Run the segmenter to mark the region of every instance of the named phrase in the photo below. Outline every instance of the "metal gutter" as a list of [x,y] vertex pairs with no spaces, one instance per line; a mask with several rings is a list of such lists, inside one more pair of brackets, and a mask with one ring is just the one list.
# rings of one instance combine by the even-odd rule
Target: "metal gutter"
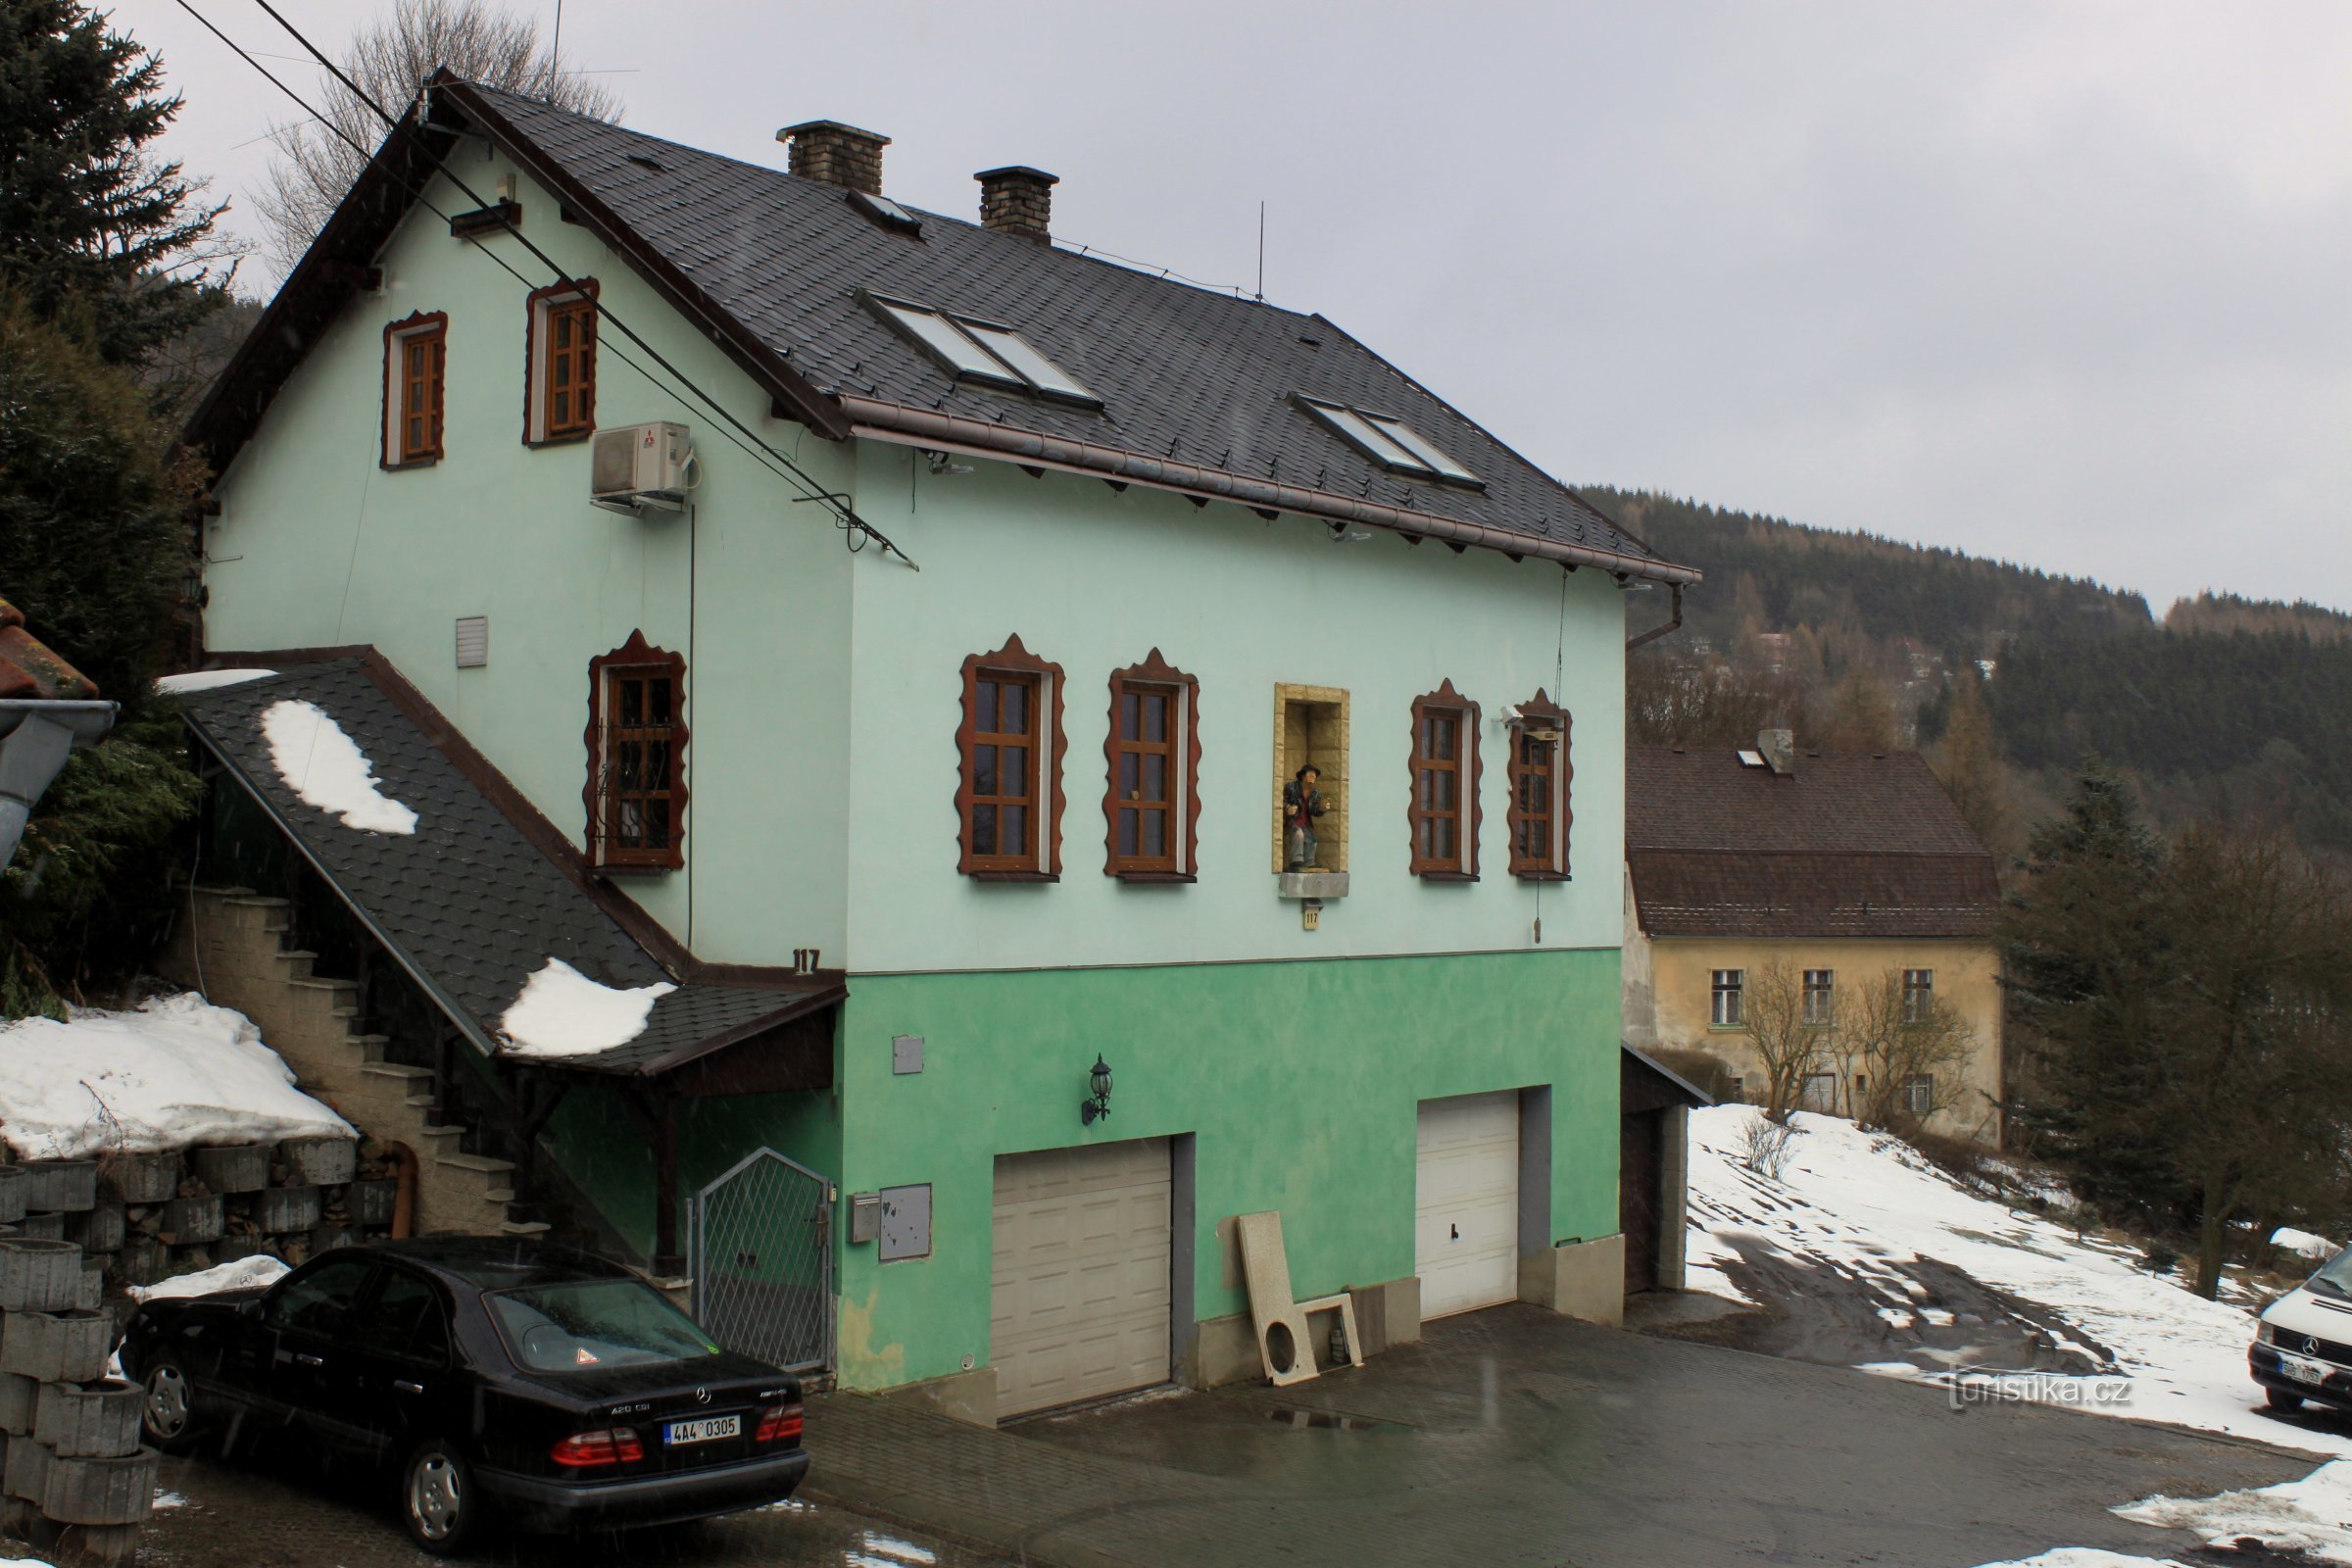
[[1680,585],[1701,581],[1700,570],[1646,557],[1563,543],[1331,493],[1279,484],[1118,449],[850,394],[836,394],[854,435],[883,442],[1014,462],[1257,509],[1286,512],[1333,523],[1360,523],[1413,536],[1598,568],[1613,574]]

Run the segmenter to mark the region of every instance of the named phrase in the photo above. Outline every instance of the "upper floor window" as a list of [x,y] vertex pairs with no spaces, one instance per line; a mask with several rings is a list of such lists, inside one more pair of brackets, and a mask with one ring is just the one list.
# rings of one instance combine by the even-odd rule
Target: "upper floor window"
[[1476,878],[1479,816],[1478,706],[1454,691],[1448,679],[1436,691],[1413,701],[1410,796],[1411,872],[1428,878],[1464,880]]
[[667,869],[682,866],[683,820],[688,801],[683,760],[689,736],[684,720],[684,658],[652,646],[639,630],[620,648],[591,661],[591,714],[587,737],[590,773],[585,793],[588,820],[588,858],[593,865],[610,869]]
[[595,426],[596,353],[598,317],[596,280],[582,279],[536,290],[529,296],[526,328],[526,443],[541,444],[580,439],[592,433]]
[[1738,1027],[1743,1024],[1743,1003],[1744,971],[1740,969],[1717,969],[1712,971],[1710,1024],[1719,1027]]
[[1035,393],[1058,401],[1099,409],[1102,398],[1008,326],[953,315],[924,306],[866,295],[868,305],[894,328],[959,378]]
[[1801,1022],[1808,1025],[1826,1025],[1834,1019],[1834,971],[1829,969],[1807,969],[1802,971],[1801,1005]]
[[1105,800],[1108,873],[1132,880],[1189,880],[1194,876],[1200,745],[1195,722],[1198,681],[1168,664],[1155,648],[1143,663],[1114,671],[1109,680],[1110,709],[1106,742],[1108,784]]
[[1060,666],[1030,655],[1015,634],[997,653],[968,657],[963,665],[963,719],[957,738],[960,762],[957,798],[961,873],[985,879],[1054,880],[1059,872],[1059,824],[1063,799],[1060,779],[1062,673]]
[[1521,705],[1511,729],[1509,828],[1511,844],[1510,871],[1528,880],[1564,879],[1569,873],[1569,715],[1539,689],[1534,698]]
[[1928,1021],[1934,1009],[1934,974],[1932,969],[1906,967],[1902,976],[1902,1022],[1919,1023]]
[[385,327],[382,465],[387,468],[428,465],[443,457],[447,317],[444,313],[420,313]]

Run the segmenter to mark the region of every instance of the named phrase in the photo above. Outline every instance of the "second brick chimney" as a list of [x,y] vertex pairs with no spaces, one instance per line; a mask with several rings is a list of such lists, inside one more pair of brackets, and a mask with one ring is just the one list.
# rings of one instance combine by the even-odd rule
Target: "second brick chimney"
[[882,194],[882,152],[892,138],[833,121],[813,121],[782,128],[776,134],[777,140],[789,143],[789,172],[796,175],[873,195]]
[[1027,166],[1011,166],[978,172],[974,177],[982,185],[981,221],[988,230],[1028,238],[1040,244],[1050,243],[1051,188],[1058,182],[1058,176]]

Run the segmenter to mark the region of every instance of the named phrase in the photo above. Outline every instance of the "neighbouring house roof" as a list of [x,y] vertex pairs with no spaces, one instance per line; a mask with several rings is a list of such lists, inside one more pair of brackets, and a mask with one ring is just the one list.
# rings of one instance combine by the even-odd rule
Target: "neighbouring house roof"
[[1790,774],[1741,763],[1737,748],[1630,747],[1627,756],[1627,863],[1640,928],[1652,937],[1989,938],[2000,900],[1994,862],[1917,753],[1801,753]]
[[0,701],[89,701],[100,695],[94,683],[25,630],[23,613],[5,600],[0,598]]
[[[187,436],[220,470],[250,436],[278,386],[357,290],[459,127],[485,135],[563,202],[563,215],[605,241],[774,398],[778,411],[835,438],[863,435],[1079,471],[1212,499],[1584,564],[1668,582],[1697,581],[1698,571],[1670,562],[1327,319],[1176,281],[939,214],[923,213],[920,238],[881,226],[850,205],[844,188],[702,151],[452,78],[437,79],[429,117],[409,119],[391,135],[189,423]],[[861,291],[1007,324],[1103,399],[1101,412],[984,390],[956,380],[876,316]],[[1402,477],[1383,468],[1292,403],[1298,394],[1396,415],[1484,480],[1484,491]],[[524,213],[524,231],[559,220],[557,214]]]
[[[677,987],[654,1003],[643,1032],[625,1044],[591,1054],[517,1058],[532,1067],[638,1077],[659,1075],[839,1001],[844,988],[822,978],[775,985],[714,983],[693,977],[691,958],[672,953],[666,964],[618,922],[578,865],[550,851],[553,825],[529,817],[516,796],[379,657],[333,658],[185,697],[183,712],[189,726],[418,984],[485,1053],[497,1051],[502,1018],[531,976],[556,957],[605,987],[630,990],[668,982]],[[415,812],[414,832],[367,831],[306,802],[281,775],[264,729],[263,714],[284,701],[316,705],[366,757],[377,793]]]

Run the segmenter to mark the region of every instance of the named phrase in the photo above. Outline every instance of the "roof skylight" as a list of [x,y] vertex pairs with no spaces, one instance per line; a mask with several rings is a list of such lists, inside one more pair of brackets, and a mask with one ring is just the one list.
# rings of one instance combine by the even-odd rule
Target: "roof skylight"
[[1298,406],[1362,453],[1391,470],[1475,489],[1484,489],[1483,480],[1396,416],[1370,412],[1299,394],[1295,399]]
[[868,303],[888,321],[959,377],[1032,392],[1058,401],[1100,408],[1102,399],[1007,326],[956,317],[925,307],[869,295]]
[[849,204],[870,219],[885,227],[919,236],[921,220],[886,196],[860,190],[852,190],[846,194]]

